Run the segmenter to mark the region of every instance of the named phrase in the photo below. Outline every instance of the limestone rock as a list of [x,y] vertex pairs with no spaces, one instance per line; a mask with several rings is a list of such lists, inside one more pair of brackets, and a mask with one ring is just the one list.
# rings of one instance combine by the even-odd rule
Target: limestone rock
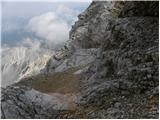
[[[152,90],[158,87],[158,47],[158,21],[157,12],[158,2],[139,2],[126,2],[121,12],[116,18],[111,16],[110,19],[101,17],[95,17],[100,15],[97,13],[93,19],[89,21],[96,21],[88,27],[89,28],[94,31],[97,26],[100,27],[98,32],[96,32],[95,36],[99,37],[99,33],[104,33],[100,35],[102,43],[101,48],[97,54],[97,58],[87,71],[83,73],[83,76],[81,80],[81,89],[83,94],[82,100],[82,104],[85,108],[94,109],[93,106],[95,106],[95,111],[90,114],[90,118],[158,118],[158,96],[153,94]],[[106,25],[105,29],[101,28],[101,24]],[[148,108],[149,105],[152,109]],[[141,7],[143,3],[144,7]],[[131,11],[134,14],[130,14]],[[154,105],[151,103],[154,102]],[[131,10],[129,6],[131,6]],[[99,21],[103,21],[102,23]]]
[[42,93],[33,89],[29,87],[23,86],[10,86],[4,89],[2,87],[1,104],[1,118],[10,119],[27,119],[31,118],[42,119],[57,118],[57,117],[61,111],[70,110],[74,109],[72,104],[74,104],[73,102],[76,101],[76,96],[67,94],[66,96],[58,93],[50,94],[51,95],[43,93]]

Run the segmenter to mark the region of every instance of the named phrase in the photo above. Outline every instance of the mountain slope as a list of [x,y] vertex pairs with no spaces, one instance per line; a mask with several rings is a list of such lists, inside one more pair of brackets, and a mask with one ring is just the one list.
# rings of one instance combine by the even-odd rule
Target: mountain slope
[[2,85],[4,87],[12,84],[17,81],[18,81],[22,78],[40,73],[40,69],[41,70],[45,67],[46,63],[49,59],[53,53],[53,52],[50,51],[45,49],[37,49],[30,47],[32,48],[22,46],[18,46],[16,47],[6,48],[2,49]]
[[[47,118],[51,118],[47,116],[53,114],[52,118],[115,118],[120,118],[124,119],[129,118],[134,118],[138,119],[143,118],[158,118],[159,113],[158,109],[159,103],[159,90],[158,72],[159,62],[158,53],[159,55],[158,46],[158,31],[159,17],[158,15],[159,3],[154,1],[138,1],[134,2],[130,1],[105,2],[97,1],[93,1],[89,7],[81,14],[79,16],[79,20],[72,26],[72,30],[70,32],[70,38],[62,50],[57,52],[53,56],[48,62],[44,70],[46,75],[43,80],[38,77],[32,79],[28,79],[31,87],[47,94],[46,89],[42,89],[37,85],[45,79],[49,82],[57,80],[64,80],[55,76],[60,76],[69,70],[78,67],[80,67],[70,74],[72,79],[73,76],[78,74],[78,84],[79,94],[75,97],[79,98],[75,101],[73,101],[76,105],[75,109],[53,108],[50,113],[44,113],[42,117]],[[7,105],[12,99],[8,99],[9,96],[14,98],[16,103],[19,103],[18,94],[13,92],[6,92],[4,91],[15,89],[17,85],[2,90],[3,99],[2,100],[2,105],[3,117],[10,118],[10,114],[14,115],[14,111],[9,110]],[[20,112],[26,109],[13,103]],[[52,74],[56,74],[51,80],[46,78]],[[22,86],[18,85],[17,91],[21,91]],[[13,118],[18,118],[20,116],[16,114]],[[20,85],[26,85],[27,80],[23,83]],[[53,90],[57,92],[59,87],[57,89],[51,88]],[[49,107],[45,101],[45,108]],[[49,94],[54,96],[55,92]],[[28,115],[23,115],[24,119]],[[31,118],[36,118],[36,116],[31,116]],[[35,106],[34,109],[40,108]],[[32,80],[38,80],[35,82]],[[28,97],[24,95],[26,99]],[[67,85],[69,81],[67,81]]]

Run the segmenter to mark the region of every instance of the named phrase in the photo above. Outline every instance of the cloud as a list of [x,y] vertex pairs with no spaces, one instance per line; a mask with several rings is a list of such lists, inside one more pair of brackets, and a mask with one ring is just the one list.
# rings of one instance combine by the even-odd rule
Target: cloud
[[35,17],[31,19],[28,25],[28,28],[33,32],[39,37],[40,37],[49,41],[54,41],[55,43],[58,42],[65,41],[63,40],[68,38],[66,37],[68,37],[66,33],[68,32],[69,28],[68,24],[65,23],[65,22],[58,20],[57,16],[53,13],[51,12],[49,12],[40,16]]
[[74,23],[76,19],[77,21],[77,16],[79,13],[79,11],[75,11],[75,10],[69,8],[62,4],[63,5],[59,5],[55,12],[58,17],[63,20],[65,20],[65,23],[66,21],[69,25],[72,24],[73,24],[73,21]]
[[41,44],[39,40],[37,39],[32,39],[28,37],[26,38],[21,42],[20,41],[19,46],[32,47],[34,49],[39,49]]
[[27,26],[27,30],[34,33],[36,36],[40,38],[46,40],[49,44],[53,43],[51,44],[55,45],[65,41],[69,39],[69,32],[71,25],[75,20],[78,13],[78,12],[73,10],[69,8],[64,6],[65,5],[61,5],[55,10],[57,11],[52,12],[48,12],[44,14],[31,18]]

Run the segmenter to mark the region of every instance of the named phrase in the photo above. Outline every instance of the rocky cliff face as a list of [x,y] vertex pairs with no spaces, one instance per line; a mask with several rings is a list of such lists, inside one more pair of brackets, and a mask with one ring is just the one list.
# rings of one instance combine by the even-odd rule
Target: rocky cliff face
[[[82,84],[83,98],[82,96],[84,107],[88,106],[96,110],[91,113],[91,118],[143,118],[154,118],[158,117],[158,52],[158,19],[157,14],[155,9],[158,9],[158,4],[155,2],[126,2],[123,9],[120,13],[118,17],[113,19],[104,21],[104,18],[100,19],[102,22],[97,22],[97,24],[92,24],[93,28],[98,28],[94,25],[103,25],[110,22],[110,23],[105,30],[105,34],[101,34],[102,41],[101,49],[97,55],[95,63],[83,74]],[[151,8],[154,8],[154,10],[146,11]],[[104,32],[99,29],[99,33]],[[128,10],[129,5],[131,9]],[[145,8],[142,10],[143,6]],[[148,9],[145,11],[146,7]],[[154,13],[149,13],[152,11]],[[141,15],[141,11],[143,11]]]
[[[25,116],[30,116],[30,118],[36,118],[40,116],[43,118],[158,118],[159,94],[158,69],[159,65],[158,50],[158,27],[159,15],[158,8],[159,10],[158,2],[97,2],[94,1],[83,13],[79,15],[79,19],[72,28],[70,32],[70,39],[61,51],[57,52],[49,61],[45,69],[45,74],[67,74],[69,70],[74,68],[69,75],[78,74],[79,87],[78,98],[75,102],[77,104],[75,109],[63,108],[65,107],[58,108],[48,105],[48,101],[42,100],[41,97],[42,93],[36,96],[43,101],[45,105],[43,106],[42,115],[39,115],[38,106],[31,105],[36,110],[34,115],[30,115],[24,114],[21,118],[28,118]],[[2,97],[1,99],[2,103],[1,107],[2,111],[2,118],[11,118],[10,114],[14,114],[14,111],[10,110],[10,102],[16,107],[19,112],[14,118],[19,118],[21,112],[27,109],[19,104],[21,100],[19,98],[17,92],[14,92],[15,86],[12,86],[2,90]],[[47,107],[52,108],[50,113],[46,113],[45,111]],[[18,87],[16,91],[21,91],[23,87]],[[28,95],[21,93],[28,100]],[[32,83],[31,86],[37,88]],[[58,102],[54,103],[61,106]],[[11,100],[7,98],[11,96]],[[26,103],[25,99],[22,103]],[[37,76],[35,80],[38,80]],[[22,90],[26,92],[28,90]],[[30,105],[26,104],[26,107]]]
[[45,66],[50,57],[55,52],[50,50],[41,48],[42,49],[38,49],[30,47],[20,46],[15,46],[17,47],[6,48],[2,48],[2,61],[1,65],[2,77],[2,87],[5,87],[11,85],[16,82],[25,77],[31,76],[34,75],[39,74],[41,71]]

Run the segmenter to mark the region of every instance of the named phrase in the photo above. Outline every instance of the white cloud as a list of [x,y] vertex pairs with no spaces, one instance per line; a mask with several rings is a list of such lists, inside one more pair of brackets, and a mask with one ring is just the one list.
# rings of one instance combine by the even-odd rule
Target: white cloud
[[27,29],[32,32],[36,34],[35,35],[41,38],[46,40],[46,42],[55,44],[60,44],[58,43],[63,42],[67,40],[68,40],[69,36],[69,32],[71,25],[75,19],[78,13],[78,12],[64,6],[65,5],[60,5],[54,12],[50,12],[43,14],[42,15],[33,17],[29,22],[27,26]]
[[50,12],[48,13],[47,13],[43,15],[35,17],[31,19],[28,25],[28,28],[33,32],[39,37],[43,38],[49,41],[54,41],[55,43],[58,42],[64,41],[65,38],[66,40],[68,36],[67,35],[68,29],[69,31],[69,26],[64,22],[60,21],[60,20],[58,21],[57,17],[54,13]]
[[59,6],[56,10],[55,12],[58,17],[66,21],[70,24],[74,24],[73,23],[77,18],[77,16],[79,12],[71,9],[62,4],[63,5],[59,5]]
[[41,44],[39,40],[37,39],[32,39],[28,37],[29,38],[25,38],[20,44],[19,42],[19,46],[32,47],[34,49],[39,49]]

